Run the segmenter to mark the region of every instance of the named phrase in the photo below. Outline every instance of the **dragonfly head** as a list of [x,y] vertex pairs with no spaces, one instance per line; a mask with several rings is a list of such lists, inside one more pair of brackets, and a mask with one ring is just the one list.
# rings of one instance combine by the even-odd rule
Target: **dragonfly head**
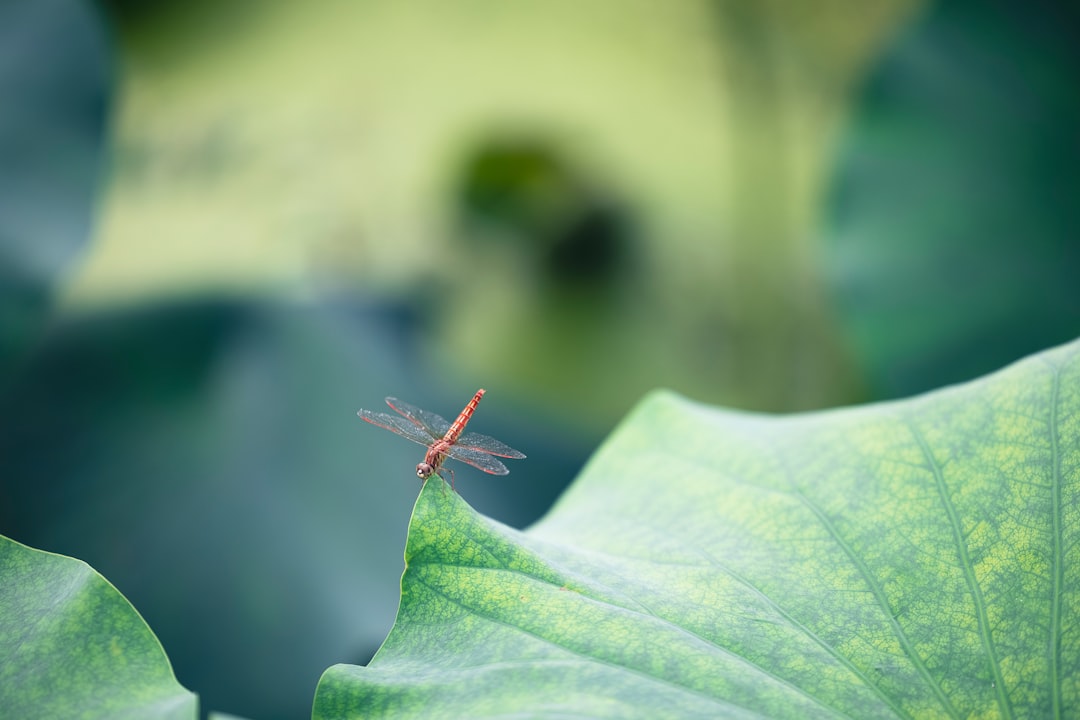
[[431,476],[435,469],[429,462],[419,462],[416,468],[416,473],[419,479],[425,480]]

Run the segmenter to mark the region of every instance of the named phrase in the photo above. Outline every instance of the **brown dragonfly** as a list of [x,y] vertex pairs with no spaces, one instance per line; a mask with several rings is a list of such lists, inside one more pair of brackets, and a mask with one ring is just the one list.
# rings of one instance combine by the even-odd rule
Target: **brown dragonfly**
[[[425,482],[433,473],[444,477],[440,471],[446,459],[451,458],[468,464],[490,474],[505,475],[510,471],[497,457],[522,460],[526,455],[493,438],[473,432],[463,432],[486,390],[480,388],[452,424],[435,413],[424,410],[390,396],[384,400],[398,415],[361,409],[358,414],[364,421],[391,431],[428,448],[425,459],[416,466],[416,475]],[[453,472],[451,468],[451,486],[454,487]]]

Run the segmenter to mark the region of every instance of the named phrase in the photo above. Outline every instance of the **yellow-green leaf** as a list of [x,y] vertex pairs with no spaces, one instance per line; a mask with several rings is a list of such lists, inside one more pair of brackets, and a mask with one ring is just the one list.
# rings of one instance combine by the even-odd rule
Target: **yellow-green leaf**
[[899,402],[786,417],[747,414],[702,407],[665,392],[650,396],[603,446],[548,517],[524,533],[482,517],[440,482],[428,482],[417,503],[410,528],[398,621],[369,667],[338,665],[327,670],[316,693],[314,718],[659,717],[919,718],[1072,717],[1080,713],[1080,633],[1077,628],[1080,459],[1080,342],[1027,359],[985,379]]

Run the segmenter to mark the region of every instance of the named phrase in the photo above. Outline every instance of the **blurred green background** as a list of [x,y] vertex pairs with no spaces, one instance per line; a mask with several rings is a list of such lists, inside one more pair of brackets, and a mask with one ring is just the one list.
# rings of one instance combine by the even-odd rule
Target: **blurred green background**
[[158,633],[182,683],[201,695],[204,708],[263,718],[306,717],[319,673],[334,662],[366,662],[392,625],[420,448],[360,422],[354,412],[392,394],[450,417],[479,386],[489,391],[473,423],[530,456],[500,479],[459,467],[457,487],[480,511],[520,528],[540,517],[613,424],[648,390],[661,385],[714,404],[763,411],[795,411],[905,395],[973,377],[1080,333],[1080,18],[1062,3],[813,0],[361,1],[8,0],[0,5],[0,531],[24,543],[85,559],[118,586]]

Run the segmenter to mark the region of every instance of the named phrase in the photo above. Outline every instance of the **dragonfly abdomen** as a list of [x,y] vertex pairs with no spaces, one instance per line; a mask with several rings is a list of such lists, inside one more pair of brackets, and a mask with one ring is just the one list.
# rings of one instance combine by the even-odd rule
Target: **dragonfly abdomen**
[[464,430],[485,392],[482,388],[476,392],[471,400],[461,412],[447,431],[443,439],[447,444],[447,446],[452,445],[458,438]]

